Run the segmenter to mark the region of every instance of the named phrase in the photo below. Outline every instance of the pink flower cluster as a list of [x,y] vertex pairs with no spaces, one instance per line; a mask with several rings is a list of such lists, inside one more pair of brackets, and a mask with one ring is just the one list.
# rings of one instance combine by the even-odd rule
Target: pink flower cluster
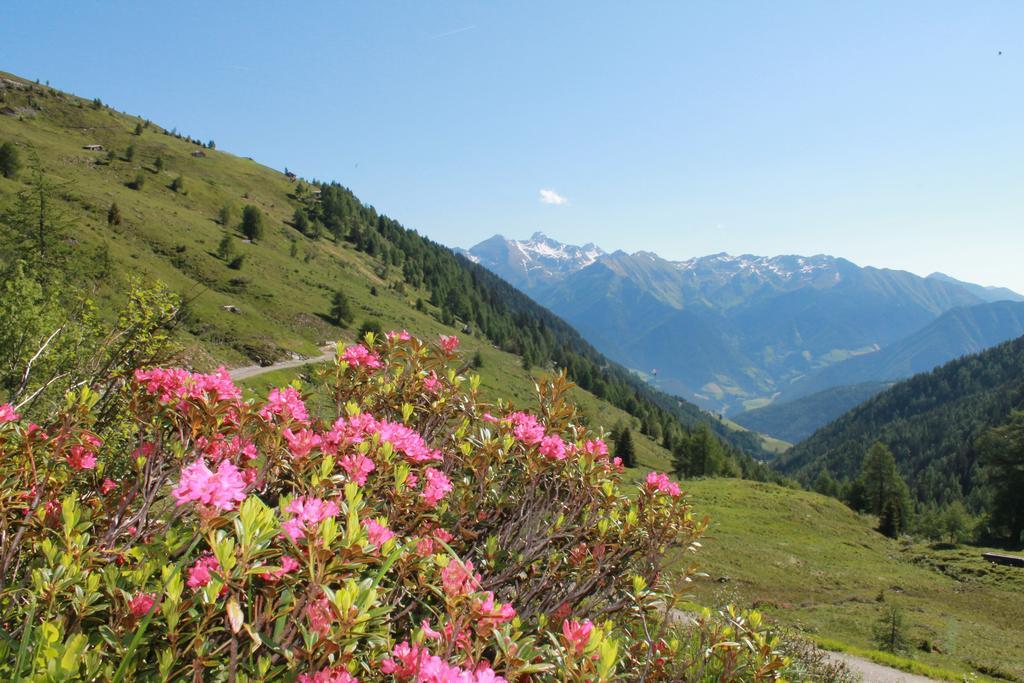
[[306,608],[306,616],[310,624],[311,629],[323,636],[329,633],[331,625],[334,620],[334,613],[330,602],[326,596],[322,596],[318,599],[310,602]]
[[442,460],[442,455],[440,451],[429,447],[419,433],[403,424],[384,420],[377,422],[375,431],[379,434],[380,441],[391,443],[395,451],[400,452],[409,462],[418,463]]
[[309,424],[309,414],[299,392],[293,387],[289,386],[283,389],[276,388],[272,389],[268,396],[267,402],[260,412],[260,416],[269,421],[274,416],[287,420],[292,420],[304,424]]
[[596,458],[603,458],[608,456],[608,448],[605,442],[600,439],[589,439],[584,443],[583,452]]
[[412,338],[409,332],[404,329],[400,331],[393,330],[386,333],[386,338],[390,341],[408,341]]
[[236,400],[241,398],[241,392],[233,383],[226,369],[222,366],[213,374],[192,373],[181,368],[167,368],[137,369],[134,376],[136,381],[142,385],[148,393],[158,395],[160,401],[164,403],[189,399],[204,399],[211,395],[217,400]]
[[559,435],[551,434],[543,437],[540,443],[539,452],[550,459],[557,460],[565,460],[567,456],[566,444]]
[[292,541],[297,541],[305,537],[306,531],[317,526],[325,519],[336,517],[340,511],[338,505],[332,501],[327,501],[313,497],[304,497],[300,496],[291,501],[285,510],[293,516],[281,524],[283,531]]
[[404,456],[407,461],[417,463],[441,460],[442,456],[439,450],[430,448],[418,432],[401,423],[384,420],[378,420],[368,413],[361,413],[347,418],[338,418],[329,432],[323,435],[323,447],[327,452],[335,453],[344,446],[363,442],[376,433],[380,442],[390,443],[395,451]]
[[442,585],[445,593],[452,597],[468,595],[478,591],[480,587],[481,575],[473,573],[473,566],[472,561],[460,562],[452,558],[441,571]]
[[441,471],[429,466],[424,472],[424,476],[426,480],[421,496],[424,502],[428,507],[433,508],[453,489],[450,479]]
[[215,472],[211,471],[204,461],[200,459],[184,468],[181,473],[181,478],[178,486],[171,491],[179,506],[191,501],[218,508],[223,511],[235,509],[237,503],[245,499],[244,491],[246,484],[240,470],[229,460],[222,461]]
[[287,428],[282,432],[288,444],[289,450],[294,458],[299,459],[305,458],[314,449],[319,448],[322,444],[322,438],[312,430],[304,428],[300,430],[297,433]]
[[581,622],[576,620],[564,620],[562,627],[563,636],[575,654],[582,654],[589,643],[593,627],[593,625],[588,619]]
[[367,519],[362,522],[367,531],[370,543],[379,548],[396,536],[386,525],[382,524],[374,519]]
[[155,602],[155,594],[151,593],[139,593],[132,598],[129,603],[129,608],[132,615],[136,618],[140,618],[146,616],[154,606]]
[[290,556],[284,554],[280,561],[280,568],[270,571],[261,573],[260,576],[265,581],[272,583],[279,581],[282,577],[297,570],[300,566],[299,562]]
[[9,402],[4,404],[0,405],[0,424],[4,424],[16,420],[20,417],[14,410],[13,406]]
[[499,603],[495,601],[493,593],[488,591],[483,598],[476,598],[473,602],[473,610],[474,616],[477,620],[477,628],[479,632],[485,632],[501,624],[512,620],[515,616],[516,612],[512,605],[507,603]]
[[361,454],[350,454],[341,457],[339,461],[340,466],[345,470],[351,480],[359,486],[364,486],[370,473],[376,469],[375,463],[369,458]]
[[354,368],[363,367],[371,369],[380,369],[383,365],[379,356],[370,350],[363,344],[358,344],[346,347],[343,353],[343,359],[349,366]]
[[449,336],[443,335],[439,335],[439,342],[445,353],[449,355],[453,354],[460,344],[460,341],[457,336],[453,335]]
[[358,680],[342,668],[326,668],[313,674],[302,674],[298,676],[298,683],[359,683]]
[[392,649],[392,657],[384,659],[380,666],[382,673],[393,675],[398,681],[414,683],[506,683],[505,679],[497,674],[488,666],[482,663],[474,669],[465,669],[449,664],[439,657],[431,654],[427,648],[403,641]]
[[212,573],[220,571],[220,566],[218,560],[211,554],[207,554],[198,558],[192,567],[188,571],[187,586],[196,590],[209,584],[212,578]]
[[673,497],[677,497],[681,495],[681,490],[678,484],[669,480],[667,474],[651,471],[646,478],[646,484],[649,490],[656,493],[665,493]]
[[513,434],[515,438],[521,441],[528,446],[536,445],[542,441],[545,435],[545,430],[534,415],[522,412],[516,412],[509,415],[508,418],[513,426]]

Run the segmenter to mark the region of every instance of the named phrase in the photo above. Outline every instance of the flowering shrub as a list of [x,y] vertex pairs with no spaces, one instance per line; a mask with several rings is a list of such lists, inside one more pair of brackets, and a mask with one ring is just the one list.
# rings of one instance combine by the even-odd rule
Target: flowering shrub
[[[587,431],[566,395],[568,382],[559,376],[538,387],[539,402],[534,414],[480,402],[477,378],[455,367],[458,338],[444,337],[431,346],[402,332],[348,347],[317,378],[315,394],[296,385],[272,390],[266,400],[246,400],[223,370],[209,375],[151,367],[136,371],[125,423],[107,424],[92,411],[100,396],[88,387],[69,394],[64,409],[43,427],[23,421],[8,405],[0,408],[0,616],[6,636],[0,643],[0,678],[134,680],[461,681],[602,681],[631,679],[644,663],[648,680],[675,680],[670,666],[650,667],[653,655],[679,647],[651,627],[671,604],[662,558],[671,546],[695,546],[703,528],[676,484],[659,474],[629,492],[599,435]],[[769,645],[757,652],[758,661],[775,662]]]

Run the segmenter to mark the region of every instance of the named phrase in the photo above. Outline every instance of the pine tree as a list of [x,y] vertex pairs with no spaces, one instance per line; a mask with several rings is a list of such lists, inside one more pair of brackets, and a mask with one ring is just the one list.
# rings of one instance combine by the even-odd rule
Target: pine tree
[[352,322],[354,315],[349,302],[348,298],[342,290],[337,290],[333,296],[330,314],[336,324],[343,327]]
[[117,204],[114,202],[109,206],[107,217],[108,225],[113,226],[120,225],[122,221],[121,213]]
[[218,246],[218,256],[225,261],[229,261],[234,256],[236,251],[235,242],[231,234],[225,233]]
[[876,442],[871,447],[863,459],[861,478],[864,484],[864,491],[869,512],[880,516],[884,504],[895,487],[899,476],[893,454],[883,443]]
[[901,609],[896,604],[884,604],[882,612],[875,626],[874,633],[874,639],[876,644],[881,650],[892,653],[899,653],[908,649],[908,640],[905,625]]
[[10,142],[5,142],[0,147],[0,175],[6,178],[14,178],[20,168],[20,155],[16,146]]
[[157,171],[158,172],[162,171],[164,167],[164,161],[162,156],[157,156],[154,162],[154,166]]
[[139,136],[141,136],[143,132],[143,126],[141,122],[138,122],[134,130],[134,135]]
[[984,478],[992,492],[989,514],[992,530],[998,536],[1013,543],[1018,543],[1024,540],[1024,447],[1024,411],[1013,411],[1008,422],[1001,426],[989,429],[978,442],[982,456]]
[[635,452],[630,429],[627,427],[621,430],[618,434],[614,444],[614,456],[620,458],[624,467],[635,467]]
[[185,194],[185,181],[183,176],[179,175],[173,179],[170,185],[171,190],[177,193]]
[[293,215],[293,223],[295,228],[304,235],[309,231],[310,222],[304,210],[300,208],[296,208]]
[[250,241],[257,241],[262,238],[264,230],[263,223],[263,215],[259,208],[253,205],[248,205],[243,208],[241,231]]
[[129,144],[125,151],[124,156],[124,160],[129,162],[133,160],[135,155],[135,148],[134,144]]

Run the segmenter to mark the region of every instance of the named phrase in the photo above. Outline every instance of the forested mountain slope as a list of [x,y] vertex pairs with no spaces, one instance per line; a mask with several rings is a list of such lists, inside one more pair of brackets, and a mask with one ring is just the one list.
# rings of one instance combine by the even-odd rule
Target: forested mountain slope
[[[39,180],[48,188],[47,234],[74,253],[101,264],[89,292],[103,312],[122,298],[129,274],[164,282],[188,301],[188,313],[176,331],[196,367],[270,361],[293,354],[311,355],[327,339],[352,336],[352,330],[367,318],[424,333],[439,331],[473,336],[522,357],[525,368],[564,368],[581,387],[633,416],[646,434],[665,444],[695,425],[706,424],[735,448],[759,453],[756,436],[731,430],[693,405],[655,391],[601,355],[569,325],[485,269],[428,240],[368,206],[338,183],[307,183],[140,118],[122,114],[104,105],[3,74],[0,81],[0,143],[11,142],[19,153],[22,168],[13,178],[0,177],[0,201],[6,245],[33,227],[19,218],[18,208],[29,205]],[[340,290],[350,302],[352,323],[337,320],[331,308]],[[18,255],[5,249],[6,266]]]
[[810,395],[789,401],[775,402],[760,408],[744,412],[731,418],[735,422],[749,429],[792,443],[797,443],[807,438],[817,430],[887,388],[892,383],[880,382],[866,382],[859,384],[832,387]]
[[860,473],[862,458],[873,442],[880,441],[892,450],[902,474],[919,501],[944,503],[962,497],[983,496],[977,440],[987,429],[1005,423],[1013,410],[1024,408],[1024,336],[980,353],[952,361],[932,371],[899,383],[836,420],[787,452],[779,461],[779,468],[808,484],[825,468],[842,481],[853,479]]

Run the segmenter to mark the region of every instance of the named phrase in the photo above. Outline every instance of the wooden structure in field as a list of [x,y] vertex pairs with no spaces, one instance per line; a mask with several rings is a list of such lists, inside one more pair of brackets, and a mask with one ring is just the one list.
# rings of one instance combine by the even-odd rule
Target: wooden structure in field
[[1019,567],[1024,567],[1024,557],[1015,556],[989,552],[987,553],[983,553],[983,558],[988,561],[998,564]]

